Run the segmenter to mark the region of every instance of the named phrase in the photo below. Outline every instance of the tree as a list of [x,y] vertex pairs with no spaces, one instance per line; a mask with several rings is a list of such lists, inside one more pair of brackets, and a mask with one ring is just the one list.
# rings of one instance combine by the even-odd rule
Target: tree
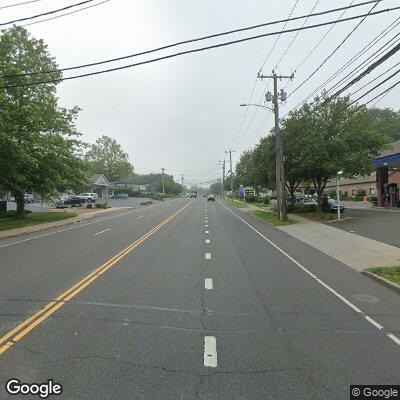
[[380,108],[369,108],[371,109],[366,109],[366,113],[369,118],[371,118],[372,127],[375,132],[386,135],[393,141],[400,140],[400,112],[394,110],[390,108],[378,109]]
[[221,186],[222,186],[220,181],[213,183],[210,185],[210,189],[209,191],[214,194],[217,195],[221,194]]
[[133,174],[134,170],[132,165],[129,161],[128,154],[124,151],[119,143],[114,139],[105,135],[103,135],[94,143],[86,154],[85,159],[88,163],[90,172],[93,174],[104,174],[109,181],[114,182],[119,182],[123,181]]
[[[300,158],[296,159],[296,151],[286,154],[287,175],[290,173],[290,166],[300,161],[303,171],[303,178],[308,178],[313,182],[318,198],[318,210],[321,211],[322,196],[328,180],[334,178],[339,170],[344,170],[344,176],[351,177],[355,175],[364,175],[372,172],[372,165],[371,160],[378,155],[380,150],[390,139],[382,132],[376,132],[364,106],[351,105],[348,97],[327,101],[323,98],[316,98],[313,104],[304,104],[299,110],[290,112],[283,124],[284,130],[293,132],[289,142],[298,153]],[[289,160],[288,155],[292,154],[293,159]]]
[[[76,107],[70,110],[60,107],[56,93],[56,83],[14,87],[18,85],[30,85],[38,78],[33,75],[24,75],[25,73],[39,71],[52,71],[57,69],[57,64],[42,40],[37,40],[29,35],[26,29],[16,26],[0,34],[0,84],[5,87],[0,92],[0,187],[12,193],[16,200],[18,218],[24,217],[24,194],[28,191],[34,191],[51,196],[55,191],[62,191],[71,187],[84,185],[85,179],[84,165],[81,156],[82,143],[78,139],[79,135],[74,124],[79,109]],[[61,72],[52,72],[46,75],[46,79],[61,79]]]

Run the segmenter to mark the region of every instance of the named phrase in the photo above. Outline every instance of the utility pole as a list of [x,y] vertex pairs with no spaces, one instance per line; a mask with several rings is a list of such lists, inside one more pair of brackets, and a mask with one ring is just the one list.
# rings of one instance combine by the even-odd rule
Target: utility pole
[[235,152],[235,150],[231,150],[231,148],[229,151],[225,151],[225,153],[229,153],[230,161],[230,169],[231,185],[231,195],[233,198],[233,175],[232,158],[232,152]]
[[278,80],[287,79],[293,80],[294,74],[289,76],[277,75],[273,69],[272,76],[265,76],[259,73],[258,73],[257,77],[261,79],[268,79],[272,78],[274,82],[274,92],[273,96],[269,91],[266,95],[266,101],[272,101],[274,106],[275,122],[275,137],[276,171],[276,181],[277,203],[277,209],[280,220],[285,221],[287,220],[286,204],[286,196],[284,172],[284,160],[282,140],[279,121],[279,100],[284,101],[286,100],[287,96],[283,89],[278,94]]
[[181,177],[181,183],[183,189],[184,183],[184,175],[182,172]]
[[221,191],[221,195],[224,196],[225,186],[225,164],[226,160],[219,160],[219,163],[222,163],[222,182]]
[[164,180],[164,176],[165,168],[161,168],[162,172],[162,195],[165,196]]

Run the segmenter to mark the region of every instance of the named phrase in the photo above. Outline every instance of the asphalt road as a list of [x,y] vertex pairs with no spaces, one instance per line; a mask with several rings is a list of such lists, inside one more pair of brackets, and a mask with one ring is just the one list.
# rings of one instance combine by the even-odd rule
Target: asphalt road
[[27,383],[40,383],[52,379],[63,386],[62,396],[53,398],[79,399],[348,399],[350,384],[398,384],[400,380],[399,362],[400,350],[400,295],[373,281],[275,228],[236,209],[232,211],[220,203],[201,199],[179,199],[120,213],[63,230],[46,231],[49,235],[31,235],[0,241],[1,276],[0,289],[0,399],[24,399],[28,397],[7,395],[5,382],[12,377]]
[[343,215],[345,217],[351,217],[333,225],[338,228],[394,246],[400,247],[400,211],[361,209],[346,209]]

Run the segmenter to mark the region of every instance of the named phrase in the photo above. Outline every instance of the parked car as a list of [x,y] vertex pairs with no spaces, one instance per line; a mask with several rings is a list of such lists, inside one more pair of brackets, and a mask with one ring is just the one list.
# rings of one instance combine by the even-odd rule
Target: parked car
[[[337,214],[338,209],[338,205],[337,201],[331,198],[329,198],[327,199],[329,206],[330,213],[331,212],[336,212]],[[339,203],[340,213],[343,213],[345,210],[345,208],[343,204]]]
[[98,197],[96,193],[82,193],[77,196],[78,197],[80,197],[84,202],[88,202],[95,203]]
[[68,206],[66,207],[82,206],[85,202],[81,196],[71,196],[67,198],[59,201],[56,205],[58,206],[56,207],[63,207]]
[[114,199],[123,199],[125,200],[129,198],[129,195],[125,193],[119,193],[114,195]]
[[[33,202],[34,200],[34,199],[33,195],[29,194],[25,194],[24,197],[24,202],[29,204]],[[16,202],[15,198],[13,197],[9,197],[8,199],[9,201],[13,201]]]
[[209,194],[207,197],[207,201],[215,201],[215,195],[213,194]]

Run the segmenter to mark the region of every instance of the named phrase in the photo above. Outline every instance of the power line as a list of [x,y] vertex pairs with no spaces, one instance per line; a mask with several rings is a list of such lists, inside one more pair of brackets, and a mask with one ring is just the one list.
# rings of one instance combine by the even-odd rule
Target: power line
[[[107,69],[63,78],[52,79],[27,83],[3,86],[0,87],[1,89],[17,87],[24,87],[49,83],[53,83],[96,75],[130,68],[176,57],[222,47],[245,42],[265,37],[272,36],[279,34],[281,32],[271,32],[263,34],[230,41],[195,49],[180,52],[132,64]],[[357,15],[355,16],[340,20],[340,22],[344,22],[364,17],[367,15],[376,15],[400,9],[400,7],[395,7],[377,11],[373,13]],[[300,28],[294,28],[283,31],[281,33],[295,32],[299,30],[306,30],[328,25],[335,23],[337,20],[307,26]]]
[[[360,96],[356,99],[352,101],[349,105],[350,106],[355,103],[359,101],[362,98],[366,96],[391,79],[395,76],[400,73],[400,69],[399,69],[388,77],[376,85],[368,91]],[[374,100],[375,98],[379,97],[379,95],[373,99]]]
[[372,12],[374,8],[379,4],[377,2],[364,17],[353,29],[332,52],[328,55],[318,67],[304,80],[288,95],[288,97],[292,95],[294,93],[312,78],[329,60],[344,44],[359,27]]
[[29,20],[43,16],[49,15],[75,7],[94,1],[95,0],[86,0],[79,3],[73,4],[59,9],[53,10],[43,13],[28,17],[26,17],[6,22],[0,23],[0,26],[2,26],[17,23],[15,22],[20,22],[24,21]]
[[[323,88],[331,81],[336,78],[339,74],[349,67],[353,63],[387,35],[400,24],[400,17],[399,17],[382,31],[371,41],[362,49],[348,61],[326,80],[297,105],[295,108],[296,109],[305,102],[313,96]],[[380,51],[385,47],[399,35],[395,35],[392,39],[379,49],[371,55],[362,63],[337,83],[336,85],[342,84],[349,76],[352,76],[353,72],[360,69],[366,63],[376,54]],[[335,87],[334,85],[328,92]]]
[[[80,65],[52,70],[34,72],[12,75],[18,77],[18,76],[33,75],[48,74],[63,71],[73,70],[83,68],[100,65],[113,62],[148,54],[171,48],[185,44],[187,44],[231,34],[259,28],[273,25],[289,21],[293,21],[311,17],[319,16],[337,12],[349,7],[350,6],[327,10],[312,14],[295,17],[287,19],[274,21],[265,23],[218,33],[182,41],[145,51],[124,56]],[[374,3],[378,3],[385,0],[371,0],[351,6],[351,8],[358,7]],[[273,34],[285,33],[281,31]]]
[[41,0],[29,0],[31,1],[27,1],[18,3],[5,6],[1,6],[0,9],[5,9],[14,7],[22,5],[25,5],[30,3],[34,3],[39,1]]
[[47,18],[37,21],[32,22],[22,25],[24,27],[34,25],[40,23],[46,22],[52,20],[53,20],[77,13],[83,11],[87,9],[93,8],[101,5],[110,1],[111,0],[104,0],[100,2],[89,6],[83,7],[77,10],[71,11],[67,13],[63,13],[63,14],[52,17]]

